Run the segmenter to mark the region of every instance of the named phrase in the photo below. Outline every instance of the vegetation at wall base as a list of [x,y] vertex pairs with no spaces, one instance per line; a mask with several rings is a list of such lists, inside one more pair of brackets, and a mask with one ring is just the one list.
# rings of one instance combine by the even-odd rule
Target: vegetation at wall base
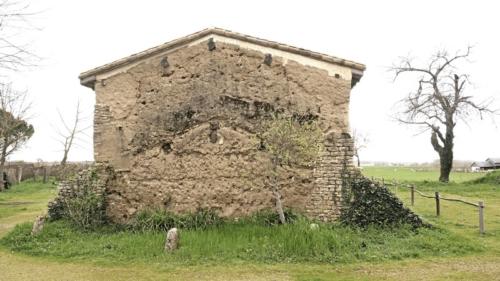
[[67,218],[76,226],[84,230],[87,230],[95,228],[105,223],[106,219],[105,217],[104,202],[104,198],[92,192],[83,192],[79,197],[70,198],[65,201],[65,210]]
[[[276,226],[281,224],[280,218],[278,213],[273,209],[263,209],[246,218],[243,218],[242,221],[245,222],[262,226]],[[286,223],[294,223],[300,219],[305,220],[305,218],[301,215],[288,208],[284,208],[284,214]]]
[[201,208],[192,213],[182,214],[182,215],[173,213],[164,209],[156,208],[140,210],[135,217],[130,222],[127,226],[128,229],[135,231],[163,231],[165,232],[174,227],[185,229],[197,229],[202,230],[211,227],[217,227],[223,224],[224,220],[212,209]]
[[319,223],[319,229],[310,229],[310,221],[299,219],[293,224],[266,226],[244,222],[234,222],[204,229],[180,229],[181,242],[179,250],[171,254],[162,252],[166,235],[165,231],[147,231],[133,232],[123,228],[111,226],[103,226],[92,231],[83,232],[67,221],[63,220],[47,223],[42,233],[34,237],[30,235],[31,224],[27,223],[19,225],[10,233],[0,240],[0,245],[14,251],[35,256],[41,256],[70,261],[91,260],[98,263],[160,263],[193,264],[219,262],[229,263],[243,261],[270,263],[296,263],[300,262],[327,263],[375,262],[408,258],[440,256],[457,256],[484,251],[483,247],[476,242],[437,228],[430,229],[424,228],[414,231],[411,226],[402,226],[394,229],[371,227],[362,229],[338,224],[327,224]]
[[344,224],[362,227],[367,227],[373,225],[384,227],[392,227],[400,225],[409,225],[414,228],[418,228],[424,226],[430,226],[422,221],[420,217],[404,206],[402,202],[391,192],[384,186],[372,181],[365,177],[361,176],[346,180],[347,188],[344,188],[343,195],[344,207],[340,219]]
[[[174,227],[191,230],[204,230],[213,227],[219,227],[227,223],[236,222],[236,221],[225,219],[220,217],[215,210],[206,208],[201,208],[192,213],[182,214],[175,214],[164,209],[156,208],[140,210],[135,217],[126,225],[127,229],[134,231],[167,231]],[[278,213],[274,210],[268,209],[264,209],[248,217],[239,219],[240,223],[246,223],[264,226],[272,226],[281,224]],[[303,217],[289,209],[285,209],[284,212],[287,223],[292,223]]]
[[48,204],[48,216],[50,220],[67,219],[82,230],[89,230],[101,226],[107,222],[105,211],[106,207],[105,192],[105,187],[100,180],[96,167],[91,167],[81,172],[72,179],[66,181],[61,184],[58,196]]

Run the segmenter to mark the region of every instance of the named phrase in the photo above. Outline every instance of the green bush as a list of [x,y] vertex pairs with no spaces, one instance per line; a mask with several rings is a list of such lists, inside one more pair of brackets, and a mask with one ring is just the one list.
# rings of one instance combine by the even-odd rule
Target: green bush
[[[217,227],[222,225],[227,222],[222,218],[212,209],[201,208],[192,213],[182,214],[175,214],[164,209],[156,208],[151,209],[146,209],[138,212],[128,225],[129,229],[137,231],[167,231],[174,227],[192,230],[204,230],[213,227]],[[248,223],[263,226],[273,226],[281,224],[276,210],[265,209],[241,220],[242,223]],[[287,223],[293,223],[301,217],[289,209],[285,209],[284,212]]]
[[146,209],[138,212],[135,216],[129,223],[129,227],[133,230],[142,231],[167,231],[178,224],[178,216],[174,214],[161,209]]
[[196,229],[206,229],[209,227],[216,227],[222,225],[225,221],[212,209],[204,209],[202,208],[193,213],[189,213],[180,217],[179,224],[181,228],[198,230]]
[[[253,223],[264,226],[272,226],[281,224],[278,213],[274,210],[268,209],[264,209],[253,214],[248,220]],[[284,212],[285,217],[285,221],[288,223],[293,223],[300,217],[290,209],[285,209]]]
[[206,229],[209,227],[216,227],[222,225],[224,222],[213,209],[204,209],[200,208],[193,213],[183,214],[181,215],[175,214],[166,210],[157,208],[158,209],[146,209],[141,211],[133,218],[129,224],[129,226],[132,230],[141,231],[167,231],[172,228],[175,227],[186,229],[192,229],[196,230],[201,229]]
[[62,192],[66,194],[60,194],[53,202],[49,203],[49,216],[51,220],[66,219],[79,228],[85,230],[93,229],[106,223],[105,206],[105,191],[100,181],[97,172],[94,168],[90,168],[79,174],[77,178],[67,183],[67,188]]
[[469,181],[469,183],[476,184],[496,184],[500,185],[500,171],[494,171],[488,173],[482,177],[479,178],[471,181]]
[[410,210],[403,206],[402,202],[384,186],[374,182],[364,177],[357,177],[348,181],[347,188],[344,188],[344,207],[340,219],[344,224],[354,225],[361,227],[367,227],[372,225],[384,227],[390,227],[404,225],[409,225],[415,228],[426,226],[420,218]]
[[80,228],[85,229],[91,229],[101,225],[105,222],[104,197],[96,194],[92,192],[84,192],[75,197],[64,200],[66,218],[75,225]]

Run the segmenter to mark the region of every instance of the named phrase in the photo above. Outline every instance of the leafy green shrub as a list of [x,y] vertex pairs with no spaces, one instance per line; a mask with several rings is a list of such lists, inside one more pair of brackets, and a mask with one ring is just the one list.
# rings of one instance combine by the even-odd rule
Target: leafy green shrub
[[157,209],[146,209],[139,212],[132,220],[129,224],[129,226],[132,230],[143,231],[167,231],[172,228],[175,227],[198,230],[199,229],[206,229],[210,227],[216,227],[222,225],[224,222],[213,209],[199,209],[193,213],[178,215],[163,209],[155,208]]
[[[257,212],[252,215],[249,219],[250,222],[260,225],[265,226],[272,226],[281,224],[281,222],[279,218],[279,215],[275,210],[265,209]],[[285,217],[285,221],[288,223],[293,223],[300,217],[290,209],[285,209],[284,212]]]
[[139,211],[131,221],[129,225],[131,229],[141,231],[167,231],[178,224],[179,218],[178,216],[172,213],[162,209],[144,209],[146,210]]
[[106,223],[105,208],[105,185],[100,180],[96,169],[93,167],[79,173],[77,177],[61,184],[58,196],[49,204],[48,212],[50,220],[66,219],[71,222],[74,226],[84,230],[93,229]]
[[99,195],[92,192],[87,191],[82,193],[75,197],[71,198],[65,200],[65,210],[66,218],[70,220],[73,224],[80,228],[85,229],[91,229],[101,225],[105,222],[104,197]]
[[363,227],[367,227],[371,225],[382,226],[382,227],[389,226],[410,225],[415,228],[426,226],[420,218],[410,210],[402,205],[404,204],[385,187],[377,183],[375,183],[364,177],[358,177],[348,181],[348,185],[344,190],[344,208],[342,211],[340,219],[342,223]]
[[476,184],[500,184],[500,171],[493,171],[495,172],[490,172],[483,176],[483,177],[470,181],[469,183]]
[[197,210],[196,212],[187,214],[180,217],[179,224],[181,228],[198,230],[196,229],[206,229],[209,227],[216,227],[222,225],[225,221],[212,209],[202,209]]
[[48,219],[51,221],[55,221],[61,219],[65,216],[65,205],[63,201],[59,200],[55,199],[57,200],[49,201],[48,206],[48,211],[47,209],[48,215]]

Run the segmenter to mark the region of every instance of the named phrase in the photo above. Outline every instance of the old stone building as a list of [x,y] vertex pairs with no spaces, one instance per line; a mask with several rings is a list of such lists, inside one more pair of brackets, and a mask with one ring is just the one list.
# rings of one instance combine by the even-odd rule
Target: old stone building
[[317,120],[325,136],[325,148],[315,166],[283,169],[280,180],[285,205],[309,216],[329,220],[337,218],[340,208],[341,174],[352,160],[352,142],[349,134],[348,113],[350,91],[362,76],[365,66],[358,63],[213,27],[85,72],[80,75],[81,84],[94,90],[96,94],[94,129],[95,162],[111,164],[119,176],[113,185],[107,187],[108,215],[116,221],[125,221],[142,208],[160,207],[177,212],[193,211],[198,208],[214,208],[223,216],[236,217],[274,206],[273,197],[266,186],[265,176],[269,167],[267,152],[260,150],[256,135],[263,120],[275,111]]

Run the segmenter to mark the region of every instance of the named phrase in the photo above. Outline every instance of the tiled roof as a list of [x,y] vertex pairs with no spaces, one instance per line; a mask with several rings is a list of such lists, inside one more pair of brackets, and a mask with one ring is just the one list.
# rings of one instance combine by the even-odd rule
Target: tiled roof
[[188,44],[194,41],[213,34],[242,41],[299,55],[322,61],[347,67],[357,71],[357,75],[356,79],[360,79],[362,74],[366,67],[362,64],[353,61],[347,60],[332,56],[295,47],[238,33],[223,29],[217,28],[209,28],[192,34],[163,44],[146,50],[112,62],[87,71],[80,74],[79,78],[82,85],[92,87],[96,75],[102,74],[115,69],[150,57],[169,50],[175,48]]

